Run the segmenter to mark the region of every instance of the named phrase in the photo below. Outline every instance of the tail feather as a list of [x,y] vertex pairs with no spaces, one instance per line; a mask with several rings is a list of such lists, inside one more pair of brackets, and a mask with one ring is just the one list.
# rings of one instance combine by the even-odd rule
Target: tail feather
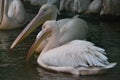
[[104,67],[107,69],[112,68],[118,63],[110,63],[106,66]]

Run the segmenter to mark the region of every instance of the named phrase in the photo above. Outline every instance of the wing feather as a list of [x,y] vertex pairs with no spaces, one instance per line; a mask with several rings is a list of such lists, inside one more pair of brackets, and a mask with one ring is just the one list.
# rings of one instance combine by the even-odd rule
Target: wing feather
[[66,45],[61,46],[48,51],[42,55],[42,60],[46,65],[55,66],[60,66],[58,67],[66,66],[70,66],[74,67],[81,66],[85,67],[94,66],[104,66],[110,62],[107,61],[107,57],[103,54],[105,53],[104,50],[104,49],[97,47],[94,46],[94,44],[87,41],[75,40],[71,42],[66,44]]

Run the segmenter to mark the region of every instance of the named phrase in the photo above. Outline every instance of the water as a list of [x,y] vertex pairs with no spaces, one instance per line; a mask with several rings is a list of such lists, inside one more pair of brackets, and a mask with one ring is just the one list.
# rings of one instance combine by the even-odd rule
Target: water
[[120,25],[119,21],[108,21],[108,22],[96,20],[87,20],[90,27],[89,36],[88,35],[88,40],[96,44],[96,45],[106,49],[107,54],[108,53],[107,57],[108,56],[110,62],[116,62],[118,63],[116,67],[106,73],[101,75],[89,76],[84,76],[76,77],[71,75],[59,73],[54,73],[46,71],[40,68],[37,64],[35,59],[32,59],[28,64],[25,60],[26,54],[35,38],[35,36],[40,29],[35,30],[27,39],[20,44],[15,47],[15,49],[11,51],[9,51],[9,48],[12,43],[18,34],[21,32],[22,29],[23,28],[10,31],[0,31],[0,80],[120,80],[120,75],[119,77],[120,71],[120,63],[119,65],[120,59]]

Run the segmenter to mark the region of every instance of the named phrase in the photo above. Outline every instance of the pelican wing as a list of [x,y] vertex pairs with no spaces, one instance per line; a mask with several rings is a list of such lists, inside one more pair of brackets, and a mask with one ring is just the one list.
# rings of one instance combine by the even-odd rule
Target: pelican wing
[[104,54],[104,52],[105,54],[104,49],[94,46],[95,45],[87,41],[77,40],[75,40],[71,42],[59,47],[53,49],[46,52],[42,55],[40,56],[42,56],[41,59],[43,63],[49,66],[53,66],[60,67],[66,66],[77,67],[81,66],[85,67],[96,66],[103,66],[103,67],[109,63],[107,60],[107,58]]
[[60,30],[60,44],[64,44],[73,40],[78,39],[82,40],[86,39],[86,37],[88,30],[88,26],[86,22],[87,21],[81,20],[83,19],[77,18],[75,15],[74,18],[73,17],[70,21],[63,25],[61,29]]

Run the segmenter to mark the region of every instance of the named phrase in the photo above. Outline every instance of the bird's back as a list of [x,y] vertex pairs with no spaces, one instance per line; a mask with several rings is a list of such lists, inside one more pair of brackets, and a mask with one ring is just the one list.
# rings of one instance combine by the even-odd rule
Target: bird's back
[[70,20],[70,21],[63,25],[63,26],[60,30],[60,43],[61,45],[71,41],[74,40],[78,39],[83,40],[85,40],[87,38],[88,30],[89,26],[88,28],[87,22],[79,18],[74,18]]

